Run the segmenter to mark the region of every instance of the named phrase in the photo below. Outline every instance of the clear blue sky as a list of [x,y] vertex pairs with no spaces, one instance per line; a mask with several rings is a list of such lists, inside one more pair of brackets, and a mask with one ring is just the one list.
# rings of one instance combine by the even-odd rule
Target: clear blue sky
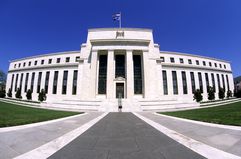
[[8,71],[9,60],[35,55],[60,51],[76,50],[80,50],[80,44],[86,41],[87,31],[88,28],[110,27],[118,27],[118,23],[112,21],[112,14],[119,11],[122,11],[123,27],[149,28],[153,29],[155,43],[159,44],[162,51],[175,51],[195,54],[213,57],[231,61],[234,74],[235,77],[241,74],[241,0],[144,0],[84,0],[86,1],[77,0],[0,0],[0,68],[6,72]]

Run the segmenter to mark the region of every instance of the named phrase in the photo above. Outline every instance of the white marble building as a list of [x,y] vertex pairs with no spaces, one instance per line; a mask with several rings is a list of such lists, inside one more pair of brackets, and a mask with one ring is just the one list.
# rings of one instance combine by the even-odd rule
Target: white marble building
[[207,86],[213,86],[216,91],[216,100],[218,97],[218,91],[219,87],[233,91],[234,87],[231,67],[228,61],[188,54],[166,51],[160,51],[159,45],[154,43],[152,30],[148,29],[122,28],[102,28],[100,29],[89,29],[86,43],[82,43],[80,51],[61,52],[30,57],[15,60],[11,61],[8,72],[6,89],[12,88],[13,97],[16,92],[17,88],[21,89],[23,99],[26,99],[26,91],[30,88],[33,92],[33,100],[37,100],[39,90],[44,89],[47,93],[47,101],[43,105],[51,107],[58,107],[70,109],[84,109],[104,111],[116,111],[118,101],[117,97],[122,97],[123,111],[136,111],[161,109],[181,107],[198,106],[193,100],[193,90],[202,88],[204,100],[207,100]]

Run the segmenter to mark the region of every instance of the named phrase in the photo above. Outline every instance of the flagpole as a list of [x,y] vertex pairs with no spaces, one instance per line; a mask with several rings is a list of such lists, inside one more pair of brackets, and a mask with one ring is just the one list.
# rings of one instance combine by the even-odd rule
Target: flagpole
[[121,28],[121,11],[120,13],[120,17],[119,24],[119,28]]

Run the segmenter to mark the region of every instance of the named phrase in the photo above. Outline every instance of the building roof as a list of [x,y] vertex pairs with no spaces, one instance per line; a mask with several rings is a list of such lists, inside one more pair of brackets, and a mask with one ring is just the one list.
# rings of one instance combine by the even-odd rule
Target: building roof
[[24,60],[35,58],[37,58],[47,56],[57,55],[64,54],[65,54],[80,53],[79,49],[78,51],[67,51],[59,52],[44,54],[32,56],[27,57],[13,60],[10,60],[10,62],[14,62]]
[[203,58],[213,60],[223,62],[230,63],[230,61],[219,59],[205,56],[192,54],[190,53],[183,53],[179,52],[167,51],[160,51],[160,53],[165,53],[169,54],[182,55],[188,56],[195,57]]
[[144,28],[91,28],[93,29],[88,29],[88,32],[101,31],[120,31],[118,30],[124,31],[122,30],[127,31],[139,31],[152,32],[152,29]]

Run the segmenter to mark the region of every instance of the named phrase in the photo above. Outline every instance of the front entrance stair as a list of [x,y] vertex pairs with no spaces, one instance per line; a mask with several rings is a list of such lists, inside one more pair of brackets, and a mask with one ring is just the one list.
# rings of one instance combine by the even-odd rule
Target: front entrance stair
[[[147,100],[141,99],[122,99],[122,112],[129,112],[150,111],[169,111],[174,110],[189,109],[201,106],[197,103],[192,101],[186,102],[175,100],[161,100],[155,99],[151,100],[151,99]],[[63,110],[74,111],[92,111],[113,112],[117,112],[118,110],[118,99],[105,99],[87,100],[83,100],[74,99],[70,100],[66,100],[47,102],[41,103],[41,107],[53,109]]]
[[51,102],[43,103],[42,102],[41,107],[51,108],[63,110],[82,111],[99,111],[102,101],[100,100],[62,100],[60,101]]
[[140,100],[139,103],[140,103],[140,107],[142,111],[168,111],[182,109],[188,109],[198,107],[200,107],[200,104],[196,102],[192,101],[186,101],[170,100]]

